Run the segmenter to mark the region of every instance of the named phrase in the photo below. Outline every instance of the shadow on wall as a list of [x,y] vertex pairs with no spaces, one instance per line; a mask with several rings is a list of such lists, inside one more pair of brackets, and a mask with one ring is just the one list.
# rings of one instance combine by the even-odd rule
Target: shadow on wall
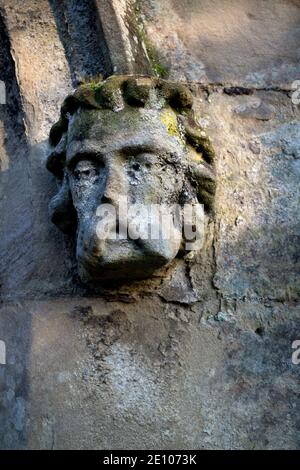
[[29,404],[30,386],[29,382],[30,360],[32,345],[31,313],[21,303],[13,305],[7,305],[0,308],[0,338],[5,345],[6,352],[5,363],[0,365],[0,449],[27,449],[27,444],[26,420],[29,409]]
[[[300,301],[300,241],[299,196],[300,160],[296,151],[300,133],[300,127],[297,121],[290,121],[254,137],[253,141],[257,140],[260,154],[253,154],[249,149],[240,155],[240,167],[233,178],[230,169],[228,175],[223,174],[223,198],[230,197],[231,216],[226,213],[223,219],[224,202],[220,201],[220,231],[218,235],[217,264],[217,273],[214,280],[215,285],[223,295],[233,298],[271,299],[279,301]],[[235,153],[227,156],[227,168],[237,168],[237,148]],[[246,180],[243,171],[247,174]]]
[[[4,287],[10,276],[8,272],[12,271],[13,275],[24,271],[24,264],[31,265],[31,259],[27,256],[26,241],[30,242],[30,236],[32,224],[32,216],[27,208],[30,207],[30,167],[28,159],[29,146],[25,135],[24,114],[22,108],[19,88],[16,77],[14,62],[11,55],[9,36],[3,19],[0,15],[0,79],[5,83],[6,93],[6,104],[0,105],[0,146],[1,150],[0,163],[0,207],[1,219],[0,223],[1,241],[0,264],[0,297],[3,293]],[[20,195],[18,188],[23,188]]]
[[[208,433],[218,445],[219,448],[256,450],[261,449],[299,449],[299,401],[298,386],[299,366],[292,364],[292,344],[299,330],[300,323],[299,318],[291,317],[291,311],[278,304],[265,308],[258,304],[241,302],[231,318],[217,321],[212,320],[205,322],[203,327],[218,333],[218,338],[226,349],[226,353],[215,371],[214,375],[202,384],[205,396],[210,397],[205,402]],[[264,325],[254,329],[243,326],[243,321],[249,324]]]
[[8,169],[11,162],[15,161],[21,147],[23,151],[27,144],[25,137],[24,114],[22,108],[19,87],[16,78],[14,61],[13,61],[10,50],[10,43],[6,26],[0,12],[0,80],[4,83],[5,91],[5,104],[0,104],[0,145],[3,146],[6,152],[0,154],[0,171],[4,171]]
[[[24,308],[16,305],[2,306],[2,289],[7,277],[9,267],[16,272],[21,270],[26,258],[26,240],[30,235],[31,219],[22,219],[28,200],[28,180],[29,168],[27,155],[28,146],[25,134],[24,118],[14,64],[10,51],[10,43],[6,27],[3,19],[0,14],[0,80],[5,83],[6,103],[0,105],[0,224],[1,242],[0,265],[0,339],[5,347],[5,355],[2,359],[0,366],[0,449],[19,449],[26,448],[26,409],[29,392],[28,373],[31,344],[31,314]],[[19,187],[23,188],[22,200],[15,201],[14,194]],[[18,245],[16,250],[16,241],[21,237],[24,243]],[[20,226],[21,220],[25,223]],[[28,257],[26,262],[30,264]]]
[[104,35],[100,19],[95,5],[94,0],[70,0],[66,1],[52,0],[48,0],[55,19],[61,42],[64,47],[67,60],[70,68],[73,86],[77,86],[81,80],[90,77],[101,75],[104,77],[111,75],[113,71],[109,52]]

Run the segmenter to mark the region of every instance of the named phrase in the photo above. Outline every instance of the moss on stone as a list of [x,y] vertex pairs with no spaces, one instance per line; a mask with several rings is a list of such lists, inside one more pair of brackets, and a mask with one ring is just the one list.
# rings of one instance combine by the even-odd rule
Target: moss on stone
[[139,8],[137,4],[134,10],[135,14],[130,21],[137,36],[145,49],[150,62],[151,68],[155,76],[163,78],[167,77],[169,72],[166,66],[160,62],[158,52],[146,33],[143,22],[141,18],[141,13]]
[[150,91],[153,86],[153,79],[150,77],[129,77],[124,86],[124,96],[128,104],[135,106],[145,106],[145,105],[149,98]]
[[193,104],[193,98],[192,94],[188,88],[184,84],[176,83],[176,86],[174,83],[162,80],[158,83],[157,87],[172,107],[180,111],[187,109],[191,109]]
[[123,86],[127,78],[126,76],[121,75],[117,76],[113,76],[109,78],[103,83],[101,87],[96,93],[96,99],[99,104],[104,107],[116,111],[120,110],[124,107],[123,92]]
[[143,28],[141,31],[140,29],[140,38],[144,45],[146,49],[151,65],[152,69],[156,76],[163,78],[166,78],[168,75],[168,71],[167,67],[160,62],[157,50],[148,37],[145,32]]
[[112,109],[119,108],[123,102],[122,97],[120,91],[120,86],[122,85],[122,81],[124,80],[122,76],[114,76],[109,79],[105,81],[95,82],[91,81],[87,83],[83,84],[75,90],[74,96],[79,102],[86,105],[90,107],[101,109],[102,108],[107,108]]

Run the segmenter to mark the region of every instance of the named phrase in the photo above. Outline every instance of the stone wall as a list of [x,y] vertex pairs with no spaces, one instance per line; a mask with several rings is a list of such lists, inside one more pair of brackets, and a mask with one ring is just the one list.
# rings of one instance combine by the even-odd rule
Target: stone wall
[[[300,146],[299,106],[292,102],[293,80],[300,80],[299,37],[300,3],[296,0],[138,0],[63,0],[0,0],[0,79],[6,83],[7,103],[0,106],[0,206],[1,220],[0,283],[0,339],[6,343],[6,365],[0,365],[0,448],[66,449],[71,448],[111,449],[116,448],[294,449],[300,446],[299,411],[299,365],[292,364],[292,342],[300,337],[300,214],[299,210]],[[72,241],[49,222],[47,205],[56,188],[52,176],[45,170],[48,131],[57,118],[62,100],[83,78],[114,73],[157,74],[187,83],[195,95],[195,110],[215,145],[218,179],[216,214],[208,228],[205,246],[194,258],[178,260],[163,282],[157,279],[103,292],[101,296],[92,294],[77,280]]]

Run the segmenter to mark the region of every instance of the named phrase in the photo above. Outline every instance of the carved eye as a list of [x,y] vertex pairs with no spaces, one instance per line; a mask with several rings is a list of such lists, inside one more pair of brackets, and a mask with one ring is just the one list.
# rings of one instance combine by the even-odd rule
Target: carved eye
[[153,166],[153,164],[157,163],[157,157],[155,154],[145,153],[139,153],[131,158],[130,165],[130,170],[136,173],[137,172],[144,170],[149,169]]
[[144,152],[146,153],[141,153],[136,157],[137,163],[140,167],[142,167],[146,169],[150,169],[153,165],[157,163],[158,159],[156,154],[152,153],[148,153]]
[[74,170],[74,175],[77,180],[92,180],[96,178],[94,177],[97,177],[99,173],[99,169],[97,165],[94,162],[86,160],[84,160],[78,162]]
[[136,162],[132,164],[132,169],[135,171],[139,171],[141,167],[139,163]]

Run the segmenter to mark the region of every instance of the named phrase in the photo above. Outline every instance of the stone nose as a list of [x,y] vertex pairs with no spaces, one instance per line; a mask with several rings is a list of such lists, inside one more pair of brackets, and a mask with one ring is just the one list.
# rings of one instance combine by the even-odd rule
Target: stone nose
[[127,182],[126,173],[121,161],[117,158],[108,159],[106,169],[107,173],[106,178],[104,190],[101,202],[104,203],[109,203],[115,205],[118,203],[120,196],[126,196],[127,192],[128,183]]

